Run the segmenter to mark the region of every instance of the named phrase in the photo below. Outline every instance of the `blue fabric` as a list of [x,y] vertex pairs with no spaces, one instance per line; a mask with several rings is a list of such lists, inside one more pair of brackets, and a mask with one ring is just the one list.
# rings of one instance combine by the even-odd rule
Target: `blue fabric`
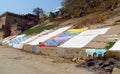
[[[66,38],[62,40],[57,40],[51,39],[53,40],[47,41],[46,40],[45,45],[49,45],[54,46],[59,44],[71,38]],[[71,34],[67,32],[66,32],[61,35],[57,37],[64,37],[77,35],[80,33],[78,32]]]
[[45,45],[52,45],[52,46],[60,44],[62,41],[60,40],[53,40],[55,39],[45,42]]
[[104,56],[106,52],[106,49],[102,48],[98,49],[86,49],[87,56],[90,56],[88,55],[93,56],[94,52],[97,56],[101,55]]
[[60,37],[71,36],[79,34],[81,32],[77,32],[72,34],[66,32],[59,36]]
[[17,38],[15,40],[11,41],[10,40],[8,44],[10,45],[19,44],[19,43],[24,41],[28,38],[26,37],[21,37]]
[[36,46],[33,46],[31,47],[33,52],[36,51]]
[[97,49],[96,51],[96,55],[99,56],[100,55],[104,56],[106,52],[106,49]]

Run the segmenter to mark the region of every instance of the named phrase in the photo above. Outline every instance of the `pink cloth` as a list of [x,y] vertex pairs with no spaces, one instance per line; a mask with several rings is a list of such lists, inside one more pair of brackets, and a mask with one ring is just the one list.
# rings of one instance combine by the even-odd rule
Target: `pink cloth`
[[68,36],[64,37],[55,37],[54,40],[65,40],[73,37],[75,36]]

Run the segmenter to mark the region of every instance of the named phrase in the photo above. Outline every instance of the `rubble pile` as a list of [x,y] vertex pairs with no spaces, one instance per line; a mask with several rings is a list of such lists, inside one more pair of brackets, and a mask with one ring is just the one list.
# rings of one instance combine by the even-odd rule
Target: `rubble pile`
[[88,69],[89,71],[93,71],[97,73],[98,74],[111,74],[114,68],[116,68],[120,69],[120,61],[117,60],[113,58],[103,58],[105,59],[100,60],[102,59],[90,59],[86,61],[86,63],[78,65],[76,66],[79,67],[80,67]]

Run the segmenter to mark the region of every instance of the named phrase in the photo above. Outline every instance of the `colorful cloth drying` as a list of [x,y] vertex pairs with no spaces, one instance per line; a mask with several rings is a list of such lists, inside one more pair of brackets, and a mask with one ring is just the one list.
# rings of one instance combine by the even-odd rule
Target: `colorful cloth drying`
[[76,32],[71,34],[67,32],[64,33],[58,37],[62,37],[71,36],[77,35],[81,32]]
[[46,45],[42,43],[38,45],[41,47],[45,47]]
[[54,40],[67,40],[75,36],[68,36],[66,37],[55,37]]
[[84,28],[80,29],[74,29],[68,30],[68,33],[73,34],[71,33],[82,32],[88,29],[89,28]]
[[95,49],[86,49],[87,56],[90,56],[88,55],[93,56],[96,51]]
[[18,37],[20,38],[16,38],[14,39],[9,41],[8,44],[10,46],[15,46],[21,42],[25,41],[28,37]]
[[101,55],[104,56],[106,52],[106,49],[97,49],[95,53],[96,53],[97,56]]
[[96,56],[97,54],[97,56],[102,55],[102,57],[105,55],[106,51],[106,49],[102,48],[104,49],[100,48],[102,49],[86,49],[87,56],[90,56],[88,55],[93,56],[95,52]]
[[47,46],[56,46],[65,41],[73,37],[75,37],[73,36],[80,34],[78,32],[71,34],[67,32],[65,32],[61,35],[56,37],[49,41],[46,41],[45,44]]
[[61,40],[53,40],[55,39],[45,42],[45,45],[48,46],[55,46],[61,43],[63,41]]

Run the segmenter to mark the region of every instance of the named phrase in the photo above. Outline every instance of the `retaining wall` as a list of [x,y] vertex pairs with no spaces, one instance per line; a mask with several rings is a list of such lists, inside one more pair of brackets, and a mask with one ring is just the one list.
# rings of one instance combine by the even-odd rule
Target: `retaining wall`
[[30,52],[37,53],[38,54],[42,54],[52,56],[62,57],[67,58],[72,58],[77,57],[85,59],[87,58],[87,56],[85,52],[85,49],[71,49],[56,47],[43,47],[35,46],[25,45],[23,48],[23,50]]
[[[54,47],[41,47],[37,46],[25,45],[23,48],[23,50],[34,53],[47,55],[52,56],[60,57],[69,58],[76,58],[76,57],[86,60],[88,58],[86,52],[85,53],[85,48],[81,49],[73,49],[69,48],[68,50],[68,48]],[[118,51],[107,51],[105,55],[105,57],[114,57],[120,60],[120,52]]]

